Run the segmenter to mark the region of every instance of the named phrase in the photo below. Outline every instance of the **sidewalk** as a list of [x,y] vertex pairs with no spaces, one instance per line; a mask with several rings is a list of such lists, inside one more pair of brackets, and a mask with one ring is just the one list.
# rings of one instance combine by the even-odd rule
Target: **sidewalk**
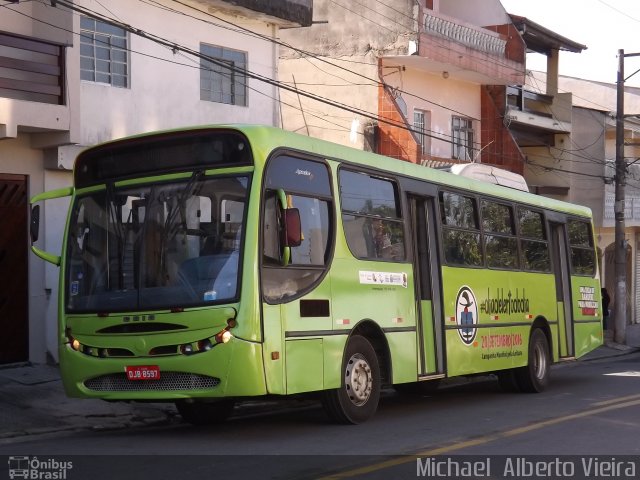
[[[69,431],[92,430],[111,430],[150,425],[163,425],[182,422],[173,404],[135,403],[111,403],[99,400],[91,400],[67,398],[64,392],[57,367],[45,365],[0,366],[0,443],[10,443],[26,436]],[[607,339],[603,345],[580,360],[594,360],[628,354],[640,350],[640,324],[627,326],[627,345],[618,345]],[[249,407],[243,410],[243,414],[254,409]]]
[[0,369],[0,443],[7,443],[12,440],[25,436],[67,431],[88,430],[108,430],[155,424],[166,424],[179,417],[173,404],[131,403],[118,402],[114,403],[98,400],[86,400],[66,397],[61,381],[58,367],[46,365],[26,365]]

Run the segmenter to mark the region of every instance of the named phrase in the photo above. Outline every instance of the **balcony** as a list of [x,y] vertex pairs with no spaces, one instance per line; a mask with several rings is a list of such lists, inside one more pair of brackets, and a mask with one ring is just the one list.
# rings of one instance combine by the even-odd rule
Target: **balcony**
[[277,24],[280,28],[286,28],[306,26],[310,26],[312,22],[313,6],[313,0],[235,0],[231,1],[219,0],[197,0],[201,3],[216,7],[223,11],[233,14],[255,17],[257,12],[257,18]]
[[[552,135],[557,134],[566,134],[571,132],[572,95],[568,93],[549,95],[530,91],[518,86],[508,86],[507,91],[507,102],[505,120],[522,147],[536,144],[553,145]],[[539,142],[533,141],[536,136]]]
[[10,98],[59,105],[64,104],[63,91],[63,47],[51,43],[0,33],[0,97]]
[[449,17],[441,13],[428,10],[424,12],[419,28],[419,42],[417,56],[413,61],[417,68],[455,79],[480,84],[504,85],[524,83],[525,51],[524,45],[519,34],[511,24],[482,27]]
[[454,41],[478,51],[501,56],[505,55],[507,41],[496,34],[474,26],[460,24],[435,15],[427,12],[424,16],[423,33]]
[[64,73],[64,57],[65,51],[63,46],[42,40],[4,33],[0,33],[0,138],[15,137],[19,128],[27,132],[61,132],[69,129],[69,108],[65,106]]

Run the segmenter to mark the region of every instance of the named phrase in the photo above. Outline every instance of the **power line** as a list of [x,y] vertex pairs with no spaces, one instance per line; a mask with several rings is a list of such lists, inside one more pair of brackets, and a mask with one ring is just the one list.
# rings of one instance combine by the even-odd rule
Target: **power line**
[[602,0],[598,0],[600,3],[613,10],[628,18],[637,22],[640,22],[640,20],[613,6],[609,4]]
[[[378,86],[389,87],[381,81],[367,77],[367,76],[331,62],[327,60],[320,55],[307,51],[303,50],[283,41],[274,39],[254,32],[244,27],[235,24],[215,15],[178,0],[170,0],[173,2],[212,18],[232,26],[240,30],[268,41],[295,51],[302,55],[316,58],[322,62],[367,80]],[[399,90],[399,93],[404,94],[433,105],[458,114],[476,120],[480,120],[462,112],[458,111],[452,108],[438,103],[434,101],[407,91]],[[218,27],[218,24],[194,17],[190,17]]]
[[[207,67],[203,67],[199,65],[191,65],[175,61],[138,51],[132,49],[128,47],[123,49],[131,53],[132,53],[179,66],[184,67],[207,71],[211,71],[211,69]],[[75,35],[81,37],[81,33],[76,32],[42,20],[11,8],[7,8],[17,14],[24,16],[30,19]],[[245,83],[239,82],[239,83],[257,94],[264,96],[294,109],[299,109],[294,105],[284,102],[280,99],[275,98],[257,89],[251,87]],[[308,114],[331,125],[336,126],[342,131],[350,131],[350,128],[343,126],[312,113]],[[107,45],[106,43],[97,39],[94,41]],[[183,56],[188,61],[193,61],[193,59]],[[231,74],[228,74],[217,72],[224,76],[228,76]],[[8,5],[0,5],[0,7],[8,7]],[[30,2],[35,0],[26,0]]]
[[179,51],[210,62],[225,69],[241,74],[253,79],[317,101],[373,120],[415,133],[420,134],[449,143],[454,144],[454,140],[447,140],[442,136],[453,137],[445,134],[439,136],[416,129],[406,124],[394,121],[355,107],[350,106],[304,90],[297,89],[281,82],[244,68],[237,67],[219,59],[203,54],[188,47],[151,33],[100,14],[88,8],[75,5],[62,0],[58,0],[56,5],[61,6],[123,29],[128,32],[144,38],[174,51]]
[[[420,133],[447,143],[455,143],[443,137],[448,135],[443,134],[441,138],[409,127],[403,123],[402,124],[377,116],[365,111],[349,107],[345,105],[308,92],[296,89],[285,84],[237,67],[232,67],[227,63],[200,53],[144,31],[102,15],[90,9],[73,6],[63,1],[58,1],[56,6],[62,6],[78,13],[83,14],[120,28],[126,31],[168,48],[175,52],[180,51],[210,62],[237,73],[244,74],[248,76],[280,88],[306,96],[339,109],[345,110],[374,120],[416,133]],[[15,13],[50,26],[77,35],[81,35],[73,31],[28,15],[13,9],[6,4],[0,6],[9,9]],[[191,68],[199,68],[179,62],[174,61],[126,48],[127,51],[158,60]],[[298,108],[258,91],[261,94],[292,108],[298,110]],[[315,115],[312,116],[346,130],[347,128]]]

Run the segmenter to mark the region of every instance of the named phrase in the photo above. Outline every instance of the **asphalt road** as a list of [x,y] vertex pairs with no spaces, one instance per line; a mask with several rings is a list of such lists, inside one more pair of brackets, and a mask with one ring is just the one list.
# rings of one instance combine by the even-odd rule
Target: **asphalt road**
[[[367,423],[357,426],[340,426],[329,423],[321,408],[316,406],[237,417],[218,427],[198,428],[183,424],[107,432],[86,432],[69,435],[56,435],[0,446],[0,455],[19,457],[36,457],[48,467],[47,461],[72,462],[73,467],[65,470],[66,478],[174,479],[180,478],[415,478],[421,472],[418,462],[422,461],[423,471],[435,478],[451,471],[461,461],[493,462],[491,478],[504,478],[505,459],[516,462],[521,456],[540,457],[550,469],[552,461],[573,462],[573,478],[634,478],[640,476],[640,353],[596,361],[582,362],[553,367],[551,386],[542,394],[503,393],[489,378],[441,389],[433,395],[420,397],[402,396],[390,391],[384,395],[377,415]],[[584,461],[591,462],[591,473],[606,473],[612,468],[613,476],[577,476]],[[436,460],[449,462],[433,470]],[[635,462],[633,476],[629,476],[630,462]],[[559,478],[564,475],[543,475],[544,478]]]

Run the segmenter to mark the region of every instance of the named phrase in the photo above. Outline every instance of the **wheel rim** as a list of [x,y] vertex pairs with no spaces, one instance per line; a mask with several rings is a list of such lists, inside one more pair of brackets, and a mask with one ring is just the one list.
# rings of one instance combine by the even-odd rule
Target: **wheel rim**
[[371,394],[373,386],[373,379],[370,366],[366,358],[362,354],[358,353],[352,356],[347,363],[345,374],[345,388],[350,401],[356,406],[362,406],[367,402]]
[[542,345],[538,343],[535,347],[534,352],[533,365],[534,369],[534,373],[537,379],[542,380],[546,376],[547,364],[547,359],[546,354]]

